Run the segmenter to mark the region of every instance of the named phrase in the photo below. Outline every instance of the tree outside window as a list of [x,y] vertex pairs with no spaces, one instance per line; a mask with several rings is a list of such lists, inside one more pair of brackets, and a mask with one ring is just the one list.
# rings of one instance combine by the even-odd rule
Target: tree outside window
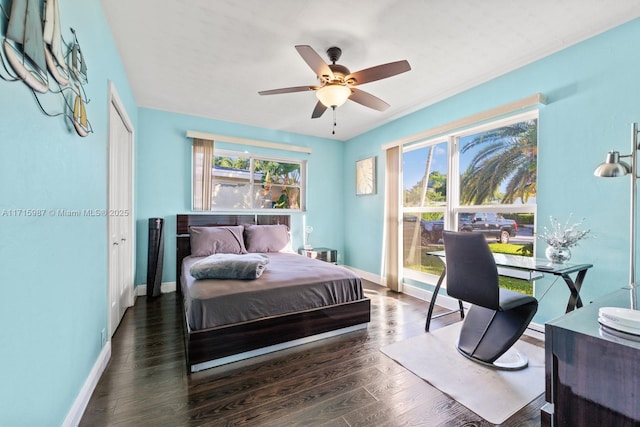
[[279,209],[302,210],[303,180],[306,161],[270,158],[242,153],[215,151],[212,174],[212,207],[219,209]]
[[[489,124],[477,129],[448,135],[447,139],[452,146],[451,153],[447,155],[447,142],[428,141],[404,147],[403,154],[403,244],[405,269],[439,275],[441,271],[440,264],[425,253],[442,249],[442,229],[484,233],[492,251],[528,256],[533,254],[537,183],[537,114],[529,113],[519,118]],[[451,175],[449,169],[460,172]]]

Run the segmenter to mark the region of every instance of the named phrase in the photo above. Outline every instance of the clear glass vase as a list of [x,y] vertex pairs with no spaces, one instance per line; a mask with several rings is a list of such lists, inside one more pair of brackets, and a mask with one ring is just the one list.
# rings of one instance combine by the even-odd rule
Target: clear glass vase
[[570,260],[571,256],[571,252],[568,247],[548,246],[545,251],[545,255],[547,259],[553,263],[561,264],[566,262]]

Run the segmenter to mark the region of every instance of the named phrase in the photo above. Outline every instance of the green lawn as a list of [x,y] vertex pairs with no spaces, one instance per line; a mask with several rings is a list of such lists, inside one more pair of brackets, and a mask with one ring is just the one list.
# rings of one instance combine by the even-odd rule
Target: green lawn
[[[443,270],[442,264],[438,257],[426,255],[426,251],[439,251],[445,248],[441,245],[431,245],[421,250],[421,264],[409,265],[405,264],[405,267],[414,270],[436,275],[440,275]],[[529,295],[533,295],[533,283],[526,280],[503,276],[499,277],[500,286],[507,289],[523,293]],[[527,245],[519,244],[512,244],[490,243],[489,246],[494,253],[500,253],[516,255],[521,255],[527,251]]]
[[[499,276],[500,286],[501,286],[507,289],[523,293],[529,295],[533,295],[533,283],[530,281],[504,276]],[[492,243],[488,245],[494,253],[501,253],[515,255],[532,254],[532,249],[530,245],[518,244],[512,244]]]

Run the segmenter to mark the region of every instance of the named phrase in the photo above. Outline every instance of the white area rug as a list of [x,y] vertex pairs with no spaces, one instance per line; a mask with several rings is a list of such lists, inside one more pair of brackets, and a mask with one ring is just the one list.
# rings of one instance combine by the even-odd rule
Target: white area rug
[[495,424],[501,424],[518,411],[544,392],[544,349],[519,340],[514,347],[530,358],[528,367],[519,371],[502,371],[483,366],[468,359],[460,354],[456,347],[461,322],[452,325],[399,342],[382,347],[382,352],[486,420]]

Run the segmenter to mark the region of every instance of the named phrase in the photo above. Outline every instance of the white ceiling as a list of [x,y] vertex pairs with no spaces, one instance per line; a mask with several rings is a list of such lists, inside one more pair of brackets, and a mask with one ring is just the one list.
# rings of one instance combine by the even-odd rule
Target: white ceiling
[[[104,10],[138,106],[291,132],[345,140],[467,89],[640,16],[640,0],[353,0],[349,1],[265,0],[132,0],[126,1],[100,0]],[[413,69],[409,72],[358,87],[392,104],[385,112],[375,111],[350,101],[337,109],[336,135],[332,136],[332,115],[329,109],[319,120],[310,118],[317,99],[312,91],[259,97],[258,91],[292,86],[315,85],[316,77],[294,48],[297,44],[310,45],[325,59],[327,47],[338,46],[343,52],[339,63],[354,71],[406,58]],[[215,133],[217,129],[191,129]]]

